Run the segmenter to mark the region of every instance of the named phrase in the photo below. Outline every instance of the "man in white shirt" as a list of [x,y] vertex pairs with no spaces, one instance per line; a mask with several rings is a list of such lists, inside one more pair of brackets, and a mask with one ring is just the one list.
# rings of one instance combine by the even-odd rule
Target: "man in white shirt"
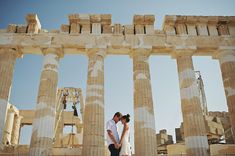
[[119,137],[116,124],[119,122],[122,116],[123,115],[119,112],[116,112],[113,117],[114,118],[110,120],[106,123],[107,137],[107,143],[109,150],[111,154],[111,156],[119,156],[120,149],[121,145],[119,143]]

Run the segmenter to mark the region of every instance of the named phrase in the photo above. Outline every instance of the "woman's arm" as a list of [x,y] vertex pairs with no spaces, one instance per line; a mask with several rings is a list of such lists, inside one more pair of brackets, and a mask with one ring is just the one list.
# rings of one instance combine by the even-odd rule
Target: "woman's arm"
[[120,143],[121,145],[123,142],[123,140],[127,130],[129,129],[128,125],[124,125],[124,126],[121,138]]

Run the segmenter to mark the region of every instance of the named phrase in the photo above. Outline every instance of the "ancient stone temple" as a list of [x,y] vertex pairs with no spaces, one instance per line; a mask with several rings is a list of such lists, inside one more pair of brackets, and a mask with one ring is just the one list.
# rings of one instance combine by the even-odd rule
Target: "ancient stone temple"
[[[9,103],[14,67],[16,59],[21,59],[22,55],[32,54],[44,56],[43,65],[40,79],[37,102],[30,122],[33,126],[30,145],[27,149],[26,155],[35,156],[58,155],[68,155],[101,156],[105,156],[105,131],[104,110],[105,106],[104,95],[104,60],[107,55],[129,55],[133,61],[134,105],[133,103],[134,115],[134,130],[135,156],[156,156],[156,137],[154,111],[149,65],[149,57],[152,55],[169,55],[176,59],[179,79],[182,112],[184,125],[184,136],[187,156],[205,156],[210,155],[210,148],[207,141],[206,130],[197,87],[192,56],[211,56],[219,61],[222,75],[232,129],[234,139],[235,137],[235,16],[228,16],[165,16],[164,22],[162,30],[156,30],[154,26],[155,18],[153,15],[135,15],[133,19],[133,23],[129,25],[112,24],[111,15],[107,14],[73,14],[68,16],[69,24],[62,24],[60,30],[54,30],[50,32],[42,28],[39,20],[37,14],[28,14],[26,17],[27,25],[22,25],[10,24],[7,28],[0,31],[0,133],[1,141],[0,145],[2,151],[6,150],[10,148],[12,153],[19,155],[17,152],[18,138],[20,127],[25,117],[14,106]],[[88,62],[87,86],[82,123],[78,119],[72,123],[67,123],[76,125],[78,132],[83,134],[81,146],[72,148],[76,151],[63,152],[61,141],[56,140],[54,136],[61,137],[61,127],[66,120],[66,114],[62,121],[60,117],[61,107],[56,104],[64,101],[58,102],[57,85],[58,81],[59,63],[63,56],[68,54],[82,54],[87,56]],[[77,153],[76,148],[82,150]],[[71,92],[76,92],[73,88]],[[67,116],[72,115],[67,112]]]

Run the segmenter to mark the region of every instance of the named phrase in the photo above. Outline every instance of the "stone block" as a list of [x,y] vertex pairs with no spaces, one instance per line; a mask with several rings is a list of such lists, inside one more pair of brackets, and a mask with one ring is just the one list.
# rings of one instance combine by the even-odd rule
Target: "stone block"
[[17,33],[26,33],[27,31],[27,26],[25,25],[18,25],[17,28]]
[[176,18],[177,22],[180,23],[186,23],[187,19],[187,16],[177,15]]
[[61,32],[57,29],[53,29],[49,32],[52,33],[56,33],[57,34]]
[[132,25],[125,25],[124,28],[124,33],[127,34],[134,34],[134,26]]
[[195,16],[186,16],[186,21],[184,21],[188,24],[195,24],[197,21],[197,17]]
[[9,24],[7,28],[7,32],[10,33],[16,33],[17,27],[17,25],[13,24]]
[[197,36],[196,26],[193,24],[186,24],[188,35]]
[[82,25],[87,25],[91,23],[90,20],[90,15],[88,14],[79,14],[79,20],[80,18],[79,23]]
[[112,19],[111,14],[101,14],[101,24],[104,25],[111,25]]
[[144,15],[144,24],[147,25],[154,25],[155,20],[155,16],[153,15]]
[[84,34],[89,34],[91,31],[91,25],[89,24],[83,24],[81,27],[81,33]]
[[218,25],[218,29],[219,35],[229,35],[228,25],[221,22],[221,24],[219,21]]
[[235,25],[228,25],[228,27],[230,35],[233,35],[234,37],[235,33]]
[[223,145],[219,144],[213,144],[211,145],[210,146],[210,150],[211,156],[230,156],[235,155],[235,145],[233,144],[227,144]]
[[174,25],[170,25],[166,24],[167,25],[164,25],[163,29],[167,35],[175,35],[176,33],[176,31]]
[[109,25],[103,25],[102,28],[102,33],[105,34],[112,34],[112,30],[113,26]]
[[90,19],[91,23],[101,23],[101,15],[99,14],[92,14],[94,15],[90,15]]
[[72,24],[70,23],[79,23],[79,14],[72,14],[68,15],[68,17],[70,25]]
[[70,27],[70,31],[71,35],[73,33],[80,33],[80,25],[77,23],[71,23]]
[[27,14],[26,19],[28,25],[28,29],[27,32],[30,33],[38,33],[41,28],[41,25],[39,20],[37,14]]
[[166,15],[164,18],[164,24],[175,23],[176,19],[177,19],[176,15]]
[[186,27],[185,23],[176,23],[175,25],[176,29],[176,33],[182,35],[186,35],[187,33]]
[[144,29],[144,25],[135,25],[135,34],[144,34],[145,33]]
[[145,25],[145,32],[146,34],[153,35],[155,33],[154,29],[154,25]]
[[203,36],[208,36],[208,32],[207,25],[206,23],[198,23],[196,26],[198,34],[198,35]]
[[122,28],[121,24],[114,24],[114,29],[113,33],[116,34],[122,34]]
[[92,23],[92,34],[99,35],[101,34],[101,23]]
[[144,16],[142,15],[134,15],[133,22],[134,25],[144,25]]
[[208,32],[210,36],[218,36],[218,31],[216,25],[214,25],[208,24],[207,28],[208,26]]
[[61,32],[65,33],[69,33],[70,29],[70,26],[68,25],[62,24],[61,27]]

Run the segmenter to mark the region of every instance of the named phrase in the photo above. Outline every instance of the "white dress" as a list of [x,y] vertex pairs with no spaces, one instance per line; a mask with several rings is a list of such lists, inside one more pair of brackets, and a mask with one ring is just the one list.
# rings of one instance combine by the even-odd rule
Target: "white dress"
[[123,141],[120,152],[119,156],[120,154],[120,156],[125,155],[131,156],[131,148],[129,140],[130,132],[130,127],[126,132],[125,137],[124,135]]

